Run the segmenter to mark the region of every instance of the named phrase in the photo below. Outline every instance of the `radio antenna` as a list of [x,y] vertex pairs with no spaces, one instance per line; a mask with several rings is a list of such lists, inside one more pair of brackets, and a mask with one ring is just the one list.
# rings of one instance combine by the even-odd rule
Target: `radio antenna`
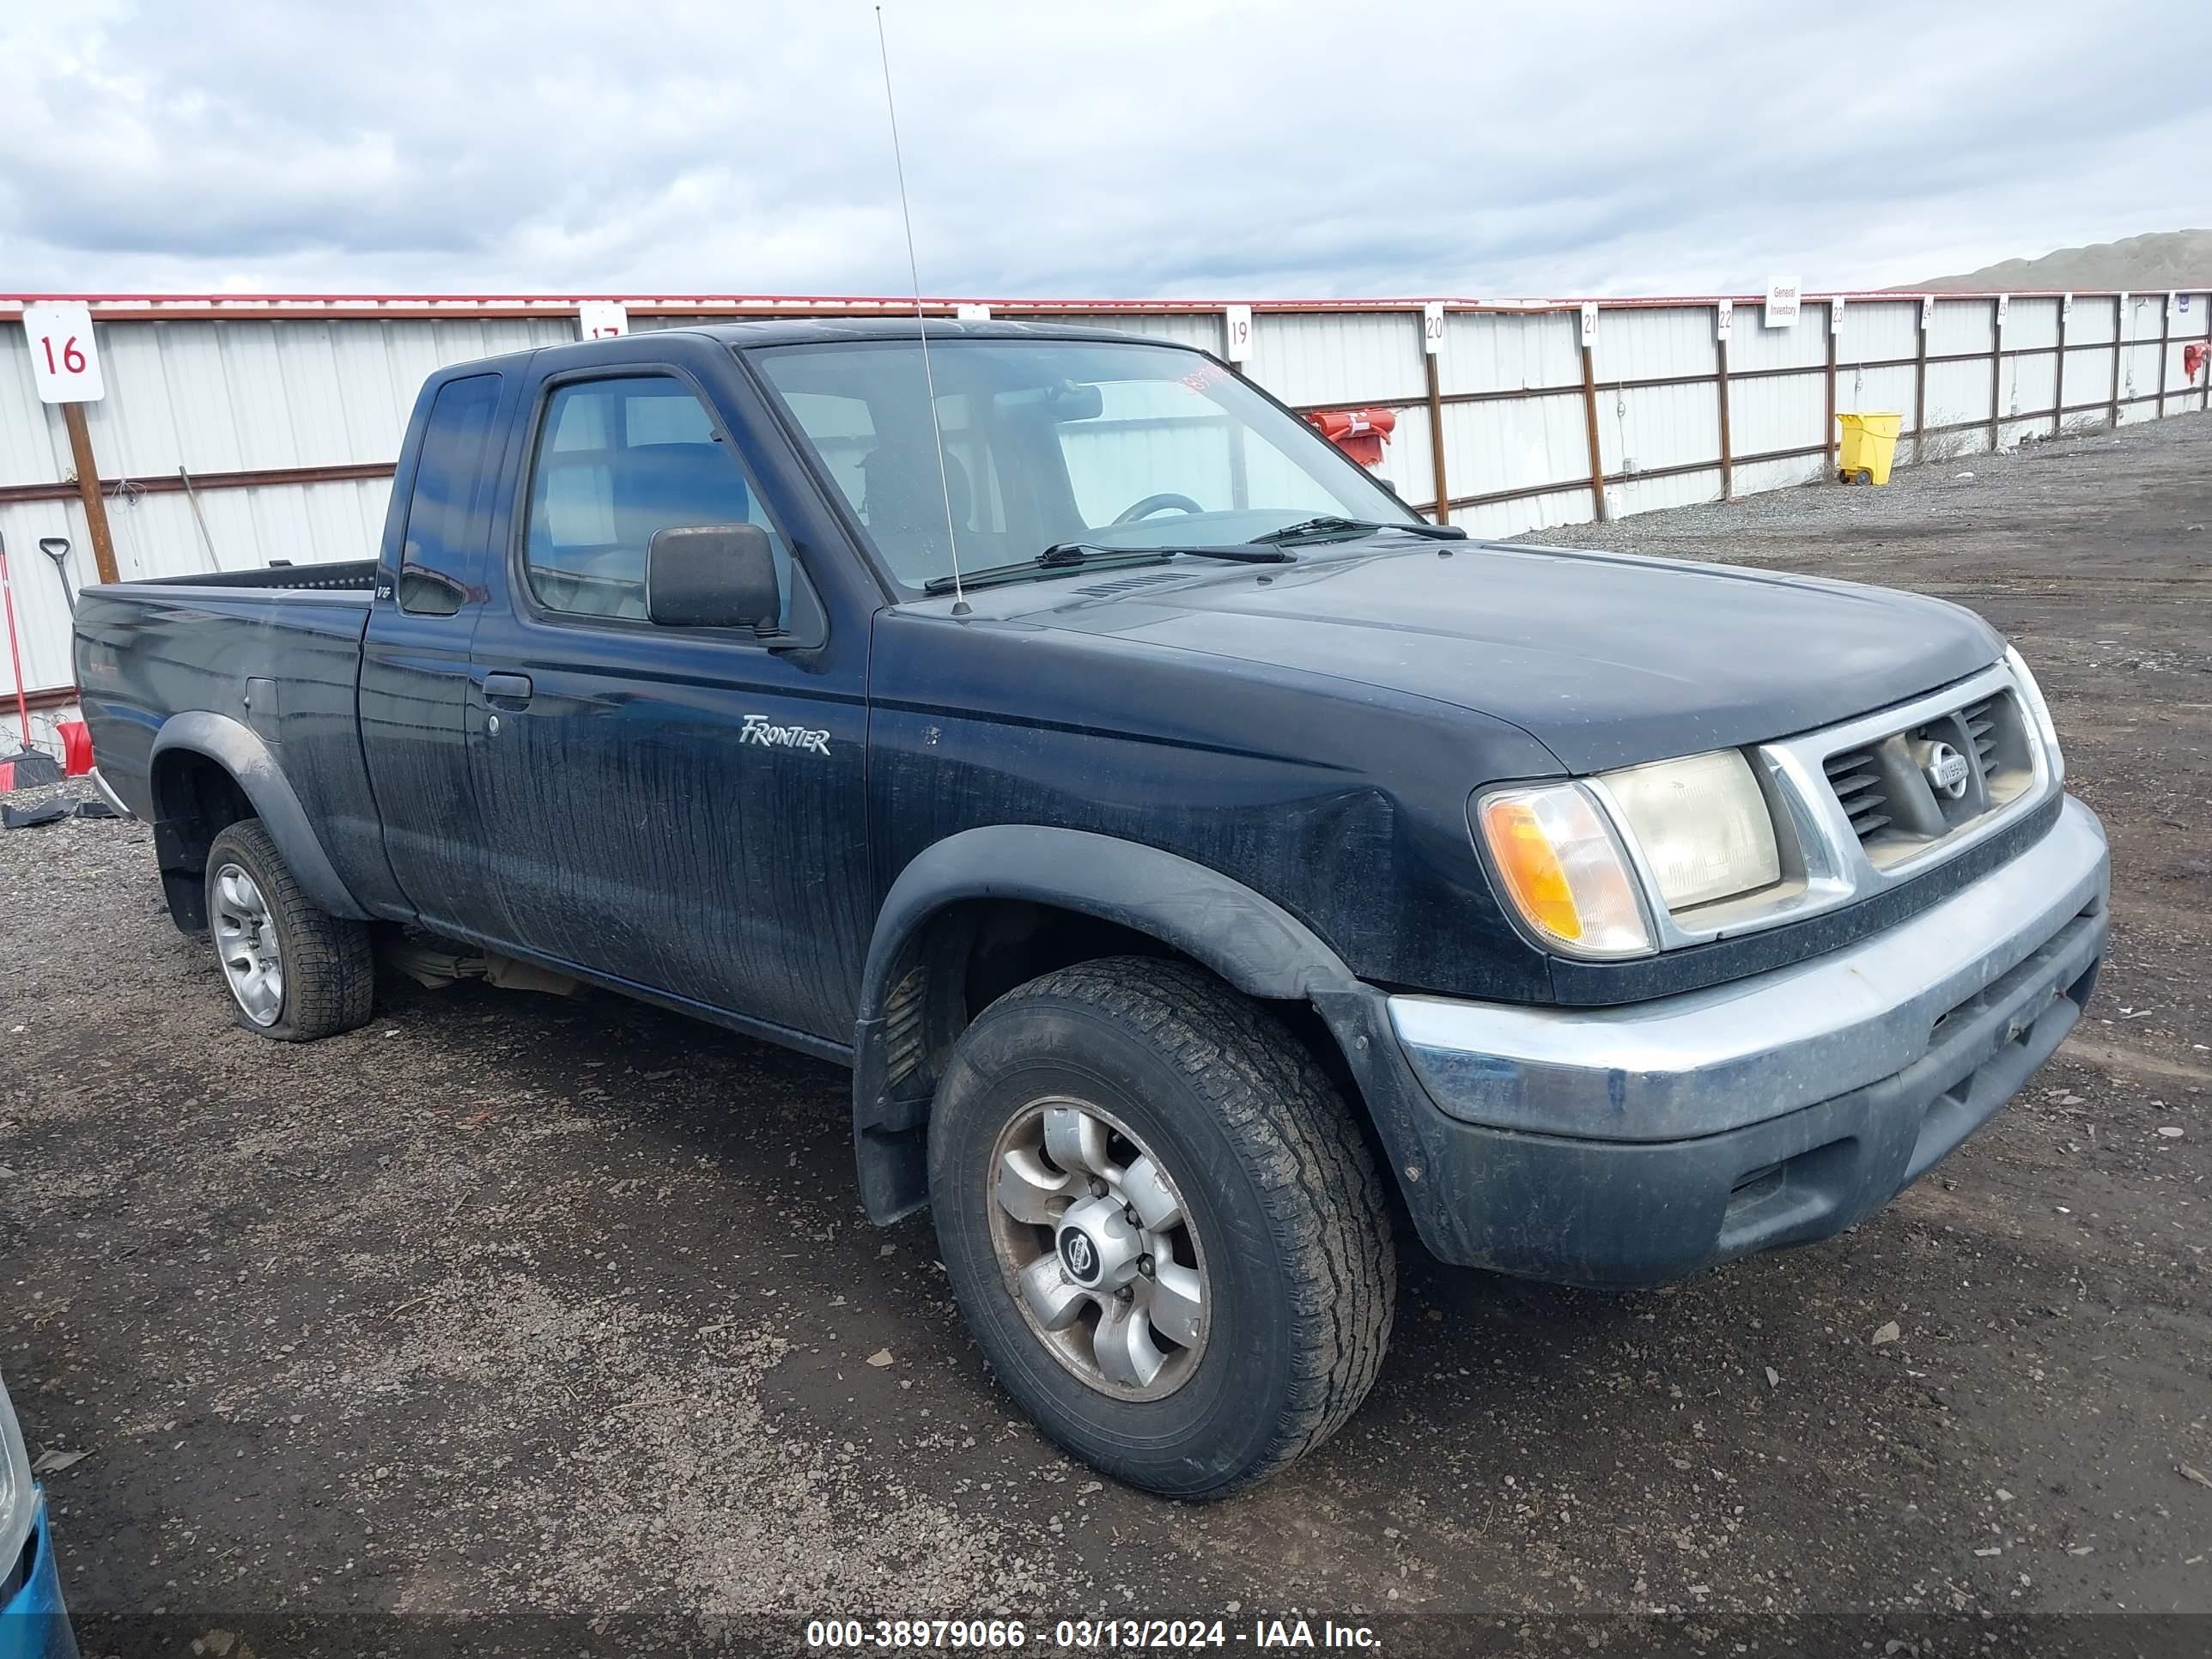
[[881,4],[874,8],[901,206],[933,435],[934,441],[948,538],[955,602],[951,613],[957,617],[971,614],[962,586],[957,537],[942,429],[937,407],[925,316],[905,179]]

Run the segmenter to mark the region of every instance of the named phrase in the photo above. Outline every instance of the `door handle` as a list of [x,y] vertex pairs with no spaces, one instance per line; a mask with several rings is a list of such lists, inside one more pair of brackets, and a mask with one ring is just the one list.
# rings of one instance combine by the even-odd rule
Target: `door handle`
[[489,672],[483,678],[483,687],[487,701],[514,705],[526,704],[532,696],[533,684],[530,675],[508,672]]

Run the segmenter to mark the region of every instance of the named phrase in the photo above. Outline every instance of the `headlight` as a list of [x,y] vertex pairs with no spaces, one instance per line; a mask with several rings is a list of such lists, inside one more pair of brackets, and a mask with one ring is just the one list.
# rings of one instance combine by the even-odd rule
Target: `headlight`
[[1662,902],[1672,912],[1770,885],[1780,878],[1780,866],[1771,814],[1750,768],[1741,751],[1729,750],[1638,767],[1606,775],[1601,780],[1655,879]]
[[1654,947],[1632,868],[1592,795],[1577,783],[1501,791],[1481,798],[1475,816],[1509,897],[1522,915],[1539,933],[1583,956],[1622,957],[1650,953]]
[[2053,783],[2063,782],[2064,773],[2063,759],[2055,725],[2038,682],[2017,649],[2008,645],[2004,659],[2014,676],[2033,721],[2047,755]]
[[4,1574],[16,1565],[33,1520],[34,1491],[27,1449],[3,1385],[0,1385],[0,1574]]
[[1650,954],[1656,947],[1637,860],[1649,873],[1652,900],[1672,912],[1770,886],[1781,878],[1778,850],[1769,808],[1747,761],[1738,750],[1723,750],[1615,771],[1589,781],[1505,789],[1480,797],[1474,817],[1510,902],[1541,937],[1582,957],[1619,957]]

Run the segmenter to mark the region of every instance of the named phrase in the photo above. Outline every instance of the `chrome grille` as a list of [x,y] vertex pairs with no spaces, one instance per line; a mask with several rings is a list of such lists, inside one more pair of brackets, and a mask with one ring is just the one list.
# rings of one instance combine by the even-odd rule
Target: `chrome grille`
[[1869,750],[1855,750],[1830,757],[1824,763],[1825,773],[1856,836],[1863,843],[1891,823],[1888,793],[1874,754]]
[[[1990,817],[2024,794],[2034,780],[2033,763],[2021,708],[2009,691],[2000,690],[1946,708],[1938,702],[1923,717],[1893,730],[1864,734],[1822,760],[1823,773],[1868,860],[1879,870],[1906,863]],[[1929,783],[1926,770],[1932,757],[1944,748],[1972,755],[1970,780],[1959,795],[1939,792]]]
[[1982,772],[1986,775],[1994,770],[1998,742],[1997,722],[2002,693],[1972,705],[1962,711]]
[[[1677,913],[1662,909],[1654,917],[1662,951],[1782,926],[1861,901],[1973,848],[2059,792],[2058,754],[2048,746],[2010,665],[2000,661],[1948,687],[1854,719],[1756,745],[1754,763],[1772,801],[1782,879],[1765,889]],[[1967,787],[1955,796],[1929,780],[1939,744],[1958,752],[1972,769]],[[1954,780],[1956,764],[1947,761],[1941,770]]]

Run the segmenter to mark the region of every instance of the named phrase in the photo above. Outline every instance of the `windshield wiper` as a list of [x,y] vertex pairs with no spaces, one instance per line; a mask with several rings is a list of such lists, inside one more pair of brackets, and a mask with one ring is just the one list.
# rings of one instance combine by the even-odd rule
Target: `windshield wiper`
[[1462,527],[1417,521],[1395,523],[1361,520],[1337,515],[1321,515],[1250,538],[1253,543],[1281,544],[1307,539],[1344,538],[1391,531],[1433,540],[1467,539],[1467,532]]
[[1280,563],[1294,562],[1295,556],[1279,549],[1258,547],[1249,544],[1226,546],[1178,546],[1130,548],[1073,541],[1054,544],[1034,559],[963,573],[957,584],[951,574],[931,578],[923,584],[923,592],[934,595],[953,592],[957,586],[984,586],[1048,574],[1057,570],[1081,568],[1109,568],[1166,562],[1178,556],[1200,557],[1243,563]]

